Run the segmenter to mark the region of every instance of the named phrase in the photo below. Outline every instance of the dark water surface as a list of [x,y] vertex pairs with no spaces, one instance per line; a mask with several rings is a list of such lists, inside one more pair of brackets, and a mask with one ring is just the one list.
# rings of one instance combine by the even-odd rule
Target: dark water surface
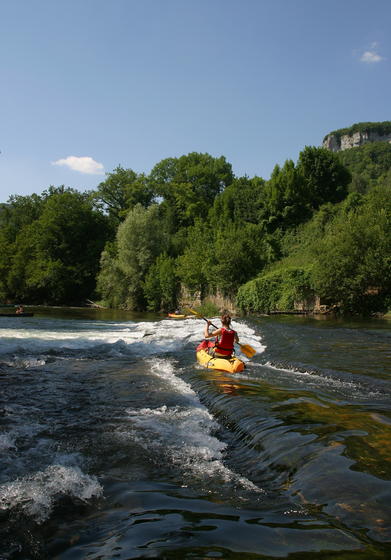
[[203,369],[196,363],[195,350],[203,335],[205,323],[199,319],[171,320],[157,316],[117,311],[40,308],[33,318],[0,318],[0,559],[57,559],[66,560],[127,558],[196,559],[212,558],[253,560],[269,558],[310,559],[391,559],[391,320],[343,320],[289,316],[249,318],[233,323],[243,341],[258,350],[242,373],[233,375]]

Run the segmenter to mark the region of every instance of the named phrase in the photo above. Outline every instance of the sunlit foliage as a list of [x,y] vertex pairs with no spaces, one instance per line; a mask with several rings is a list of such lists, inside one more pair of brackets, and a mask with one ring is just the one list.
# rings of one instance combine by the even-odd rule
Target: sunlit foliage
[[92,192],[82,193],[61,186],[27,197],[13,196],[0,210],[0,299],[42,303],[69,303],[95,297],[104,306],[154,311],[170,311],[178,305],[178,295],[183,287],[204,299],[209,295],[216,294],[235,299],[243,310],[268,312],[273,309],[292,310],[295,300],[319,294],[339,309],[352,313],[386,309],[391,302],[390,239],[391,148],[385,143],[377,142],[336,154],[323,148],[305,147],[296,164],[288,158],[282,166],[276,165],[268,181],[256,176],[235,177],[226,159],[195,152],[176,158],[167,158],[155,165],[149,176],[119,166]]

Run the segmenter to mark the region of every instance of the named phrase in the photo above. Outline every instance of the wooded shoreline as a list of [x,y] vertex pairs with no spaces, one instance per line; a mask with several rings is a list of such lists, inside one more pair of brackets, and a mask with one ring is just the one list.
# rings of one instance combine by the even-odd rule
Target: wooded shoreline
[[[306,312],[316,309],[310,302],[320,293],[319,313],[334,308],[337,313],[370,315],[374,313],[387,314],[391,306],[391,143],[372,142],[360,147],[335,153],[324,148],[304,147],[296,164],[291,160],[276,166],[268,181],[258,177],[236,177],[224,156],[218,158],[194,152],[177,158],[168,158],[158,163],[148,176],[118,166],[93,192],[81,193],[71,188],[52,186],[40,195],[14,196],[0,208],[0,299],[6,301],[67,305],[88,300],[103,308],[166,312],[174,310],[185,296],[205,305],[246,313],[272,314]],[[369,125],[387,130],[390,122]]]

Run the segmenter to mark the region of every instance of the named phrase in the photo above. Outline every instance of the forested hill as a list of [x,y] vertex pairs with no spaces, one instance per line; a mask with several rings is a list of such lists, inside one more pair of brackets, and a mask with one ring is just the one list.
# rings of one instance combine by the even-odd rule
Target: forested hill
[[168,158],[156,164],[148,176],[118,166],[93,192],[81,193],[63,186],[25,197],[14,195],[2,209],[0,227],[0,299],[14,302],[58,304],[77,303],[89,298],[108,306],[145,310],[171,310],[177,306],[180,285],[204,297],[217,292],[236,301],[243,311],[266,312],[276,308],[291,310],[295,299],[317,293],[349,313],[388,309],[391,290],[390,240],[391,236],[391,189],[390,154],[387,143],[374,142],[370,151],[367,146],[350,150],[358,155],[351,159],[323,148],[307,147],[300,152],[298,161],[287,160],[282,166],[276,165],[269,179],[234,176],[231,164],[224,158],[194,152],[177,158]]
[[349,170],[352,174],[352,182],[349,188],[352,191],[356,191],[363,194],[377,185],[380,179],[386,177],[391,167],[391,142],[373,142],[367,143],[361,147],[357,147],[349,150],[339,151],[338,155],[341,161]]

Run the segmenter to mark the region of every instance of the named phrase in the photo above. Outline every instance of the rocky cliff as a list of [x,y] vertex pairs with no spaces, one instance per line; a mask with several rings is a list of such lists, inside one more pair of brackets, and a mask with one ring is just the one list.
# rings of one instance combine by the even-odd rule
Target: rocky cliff
[[336,152],[350,148],[362,146],[369,142],[380,141],[386,141],[391,143],[391,134],[381,135],[377,132],[356,132],[351,135],[346,135],[340,136],[333,134],[331,134],[325,138],[322,144],[322,148],[326,148],[331,151]]

